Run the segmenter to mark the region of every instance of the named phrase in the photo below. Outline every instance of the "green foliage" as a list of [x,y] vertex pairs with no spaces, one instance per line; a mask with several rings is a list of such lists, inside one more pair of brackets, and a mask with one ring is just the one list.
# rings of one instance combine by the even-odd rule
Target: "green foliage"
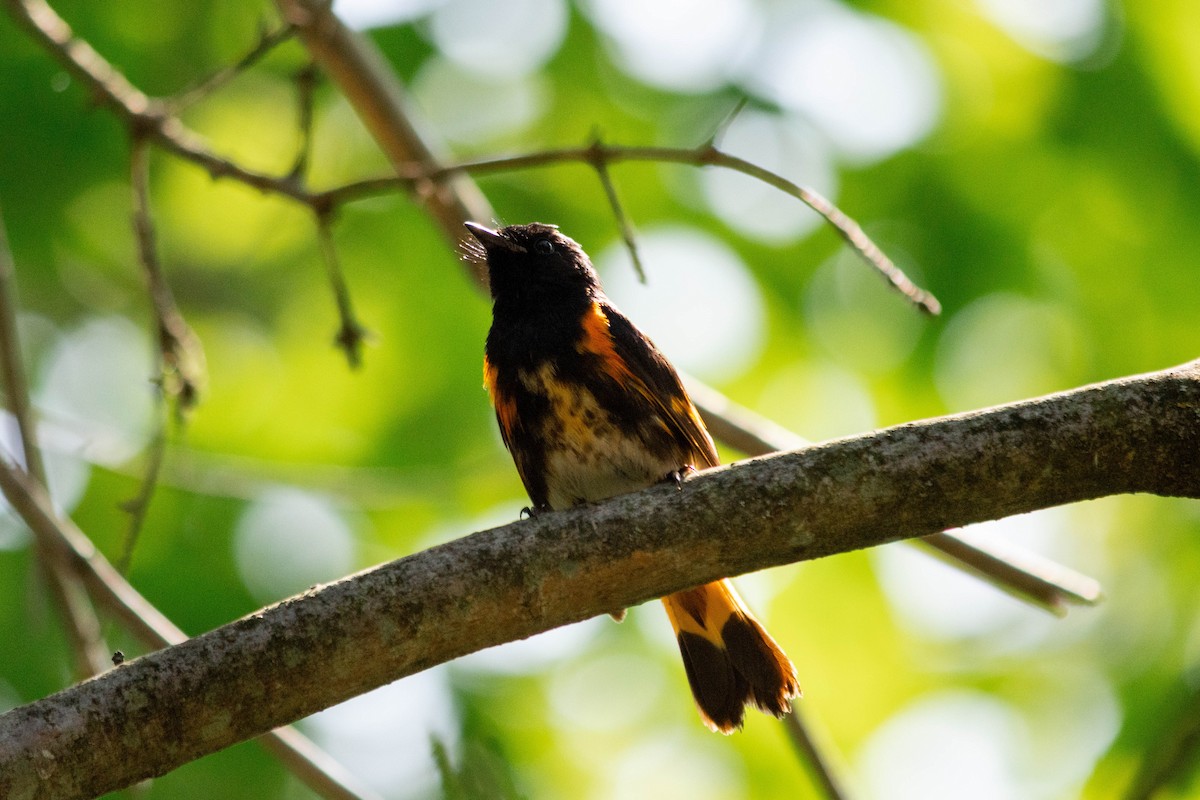
[[[817,439],[1029,396],[1182,362],[1199,355],[1200,65],[1194,44],[1200,13],[1192,0],[1094,4],[1100,25],[1073,38],[1031,34],[990,3],[880,1],[810,6],[841,25],[820,42],[771,39],[797,26],[785,3],[707,3],[756,47],[723,55],[708,78],[650,86],[619,20],[653,21],[654,3],[527,4],[541,13],[515,33],[496,23],[510,53],[532,49],[540,21],[562,12],[563,38],[523,70],[465,63],[453,31],[486,54],[488,39],[466,22],[438,21],[466,0],[371,33],[457,157],[583,144],[598,130],[607,143],[693,146],[707,139],[743,92],[751,103],[724,135],[730,150],[829,194],[946,307],[939,320],[919,319],[790,198],[689,167],[619,163],[612,176],[648,248],[668,233],[734,254],[726,273],[701,258],[678,274],[648,259],[649,288],[633,285],[600,184],[583,164],[487,176],[478,181],[504,222],[554,221],[594,255],[619,302],[684,366],[801,434]],[[206,350],[209,387],[185,426],[173,427],[162,475],[131,563],[130,580],[186,631],[198,634],[307,586],[515,517],[525,501],[479,384],[489,305],[418,205],[400,194],[353,203],[339,212],[333,234],[359,319],[374,333],[357,372],[332,345],[338,318],[308,211],[155,152],[150,191],[168,283]],[[745,580],[746,594],[799,667],[806,709],[841,753],[864,797],[955,797],[971,785],[997,798],[1117,797],[1135,775],[1145,752],[1173,745],[1164,709],[1195,697],[1200,512],[1194,502],[1118,497],[993,525],[988,535],[1011,537],[1104,580],[1105,604],[1052,620],[899,546],[771,571]],[[648,605],[619,627],[604,619],[434,669],[418,692],[405,679],[346,729],[318,716],[307,732],[392,798],[445,797],[818,796],[778,724],[754,714],[739,736],[719,738],[700,728],[661,611]],[[155,423],[152,318],[131,232],[127,131],[8,18],[0,21],[0,204],[17,265],[30,367],[60,501],[111,559],[119,559],[129,519],[117,506],[137,493]],[[54,8],[140,88],[165,97],[183,90],[249,51],[274,4],[223,2],[60,2]],[[219,154],[275,175],[290,168],[298,147],[292,78],[306,58],[292,41],[183,116]],[[0,703],[26,703],[66,685],[71,663],[16,521],[0,525]],[[310,796],[257,747],[245,744],[154,781],[146,798]],[[337,91],[321,84],[309,179],[318,189],[385,173],[388,166]],[[789,74],[786,59],[833,40],[850,63],[874,63],[896,34],[917,65],[862,74],[909,84],[855,84],[846,64]],[[897,91],[914,86],[932,93],[929,127],[873,154],[847,147],[852,133],[875,142],[924,100],[893,106]],[[872,114],[845,131],[787,94],[803,90]],[[655,40],[661,57],[684,66],[711,32],[682,9],[672,26],[695,32],[692,49],[671,50],[667,21]],[[736,345],[726,357],[686,349],[711,327]],[[109,622],[109,644],[135,657],[141,650]],[[1184,758],[1175,797],[1197,784]],[[748,293],[704,294],[727,277]],[[763,87],[771,63],[783,90]]]

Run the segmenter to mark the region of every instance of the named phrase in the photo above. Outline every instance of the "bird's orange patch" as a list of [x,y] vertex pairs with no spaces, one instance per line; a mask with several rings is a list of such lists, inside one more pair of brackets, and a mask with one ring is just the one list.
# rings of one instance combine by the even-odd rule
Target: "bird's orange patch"
[[502,432],[507,440],[517,423],[517,410],[516,403],[500,391],[497,384],[498,370],[484,357],[484,383],[496,413]]
[[610,322],[599,302],[593,302],[589,311],[584,314],[581,325],[583,333],[577,345],[577,350],[582,353],[589,353],[599,356],[603,369],[615,380],[623,383],[634,379],[634,375],[623,359],[616,352],[610,329]]
[[698,411],[695,406],[688,398],[680,396],[671,397],[671,409],[677,415],[689,417],[692,421],[697,429],[704,431],[706,427]]
[[685,632],[701,636],[720,649],[726,649],[721,632],[731,616],[743,614],[744,610],[727,581],[717,581],[667,596],[662,599],[667,610],[670,621],[677,635]]

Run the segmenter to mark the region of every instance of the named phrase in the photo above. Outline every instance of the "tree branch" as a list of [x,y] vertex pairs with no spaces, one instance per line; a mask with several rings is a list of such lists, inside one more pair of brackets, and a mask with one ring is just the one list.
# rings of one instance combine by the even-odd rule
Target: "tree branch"
[[[621,608],[716,578],[925,535],[951,527],[1114,494],[1136,492],[1200,498],[1200,360],[1170,370],[1113,381],[1019,403],[902,426],[706,471],[686,482],[681,491],[665,484],[595,506],[544,515],[469,536],[304,593],[173,648],[144,656],[100,677],[0,716],[0,796],[19,798],[87,798],[169,770],[192,759],[458,656]],[[27,495],[48,515],[45,497],[16,470],[0,471],[8,490]],[[738,521],[736,541],[730,541],[730,520]]]

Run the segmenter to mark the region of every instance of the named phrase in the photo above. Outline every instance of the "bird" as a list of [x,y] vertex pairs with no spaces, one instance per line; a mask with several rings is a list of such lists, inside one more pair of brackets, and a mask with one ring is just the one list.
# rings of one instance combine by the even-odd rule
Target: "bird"
[[[532,503],[530,515],[597,502],[668,480],[680,482],[687,473],[719,464],[715,445],[675,369],[658,348],[605,296],[598,275],[583,248],[552,225],[534,222],[495,229],[468,221],[463,256],[486,265],[494,307],[484,353],[484,380],[502,437]],[[749,704],[778,718],[790,712],[792,699],[801,695],[794,666],[726,578],[662,597],[681,652],[686,675],[703,723],[712,730],[728,734],[740,729]]]

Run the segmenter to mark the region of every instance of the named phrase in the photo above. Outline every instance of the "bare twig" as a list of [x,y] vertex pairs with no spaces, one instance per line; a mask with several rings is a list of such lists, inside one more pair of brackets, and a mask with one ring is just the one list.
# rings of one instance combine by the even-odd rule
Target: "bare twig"
[[[725,576],[933,533],[946,528],[1117,493],[1139,492],[1200,498],[1200,360],[1163,372],[1125,378],[1014,404],[880,430],[865,435],[700,472],[678,488],[660,485],[589,507],[551,513],[459,539],[309,591],[183,644],[133,660],[110,673],[0,716],[0,796],[87,797],[144,778],[378,686],[473,651],[621,608]],[[0,486],[24,507],[31,487],[21,472],[0,469]],[[740,526],[738,547],[729,547],[728,520],[750,514],[754,523]]]
[[167,647],[186,640],[186,635],[133,588],[95,547],[91,540],[67,519],[61,519],[46,502],[42,488],[0,458],[0,488],[6,487],[5,496],[39,541],[69,559],[97,602],[116,617],[136,638],[149,648]]
[[117,569],[122,575],[127,574],[142,529],[159,480],[166,449],[167,412],[160,393],[156,400],[156,430],[147,448],[148,453],[142,474],[137,494],[120,505],[121,509],[129,514],[130,519],[120,557],[117,562]]
[[44,483],[46,476],[34,411],[30,398],[28,383],[19,341],[17,325],[17,305],[15,285],[15,264],[8,244],[6,228],[0,217],[0,366],[3,372],[3,386],[9,411],[17,422],[25,470],[37,480]]
[[[0,367],[3,373],[3,384],[9,410],[17,422],[25,468],[41,485],[46,485],[46,473],[37,434],[37,424],[31,402],[17,329],[17,304],[15,296],[15,269],[4,224],[0,218]],[[108,667],[108,650],[101,633],[99,620],[86,595],[70,570],[51,550],[38,544],[37,550],[39,569],[52,602],[64,626],[76,676],[82,678],[98,674]]]
[[732,107],[716,126],[711,134],[706,141],[707,146],[712,147],[719,147],[725,134],[748,104],[750,98],[746,95],[741,95]]
[[361,367],[362,353],[362,346],[369,333],[358,321],[353,308],[350,295],[332,237],[329,214],[319,214],[317,218],[318,239],[322,256],[337,306],[339,321],[339,327],[334,339],[336,346],[343,351],[351,368]]
[[160,380],[163,391],[173,400],[177,416],[182,417],[198,402],[204,379],[204,355],[200,342],[183,318],[163,274],[157,251],[149,197],[149,151],[145,138],[135,133],[131,149],[131,183],[133,203],[132,218],[139,259],[145,277],[153,311],[161,366]]
[[282,25],[270,30],[262,29],[258,42],[236,62],[215,72],[194,85],[164,102],[164,110],[174,117],[187,108],[208,97],[228,84],[263,58],[273,49],[293,36],[293,29],[287,25]]
[[827,742],[819,743],[813,733],[812,726],[805,718],[801,709],[795,703],[791,712],[784,717],[782,721],[792,744],[799,754],[802,762],[808,765],[814,781],[827,800],[847,800],[848,796],[839,775],[840,770],[836,769],[828,755],[833,749]]
[[748,456],[764,455],[772,452],[796,449],[811,444],[809,440],[742,405],[735,402],[720,392],[689,375],[683,374],[683,379],[689,395],[701,411],[706,427],[716,439]]
[[[598,155],[591,163],[596,172],[604,190],[611,209],[618,224],[622,239],[630,256],[635,271],[641,284],[645,284],[648,278],[640,257],[632,225],[623,207],[608,168],[606,161]],[[598,134],[593,140],[593,147],[598,154],[602,153],[601,141]]]
[[1161,735],[1153,744],[1145,749],[1143,759],[1128,788],[1122,796],[1126,800],[1152,800],[1197,767],[1197,755],[1200,750],[1200,693],[1197,689],[1192,675],[1184,690],[1183,696],[1172,698],[1170,709],[1164,709],[1159,718],[1172,720],[1164,723]]
[[988,539],[967,533],[946,531],[925,537],[917,543],[931,550],[945,562],[972,573],[1005,592],[1058,616],[1065,615],[1070,605],[1095,605],[1104,598],[1100,583],[1092,578],[1030,551],[994,537]]
[[[76,38],[68,25],[42,0],[4,0],[13,17],[99,99],[127,122],[135,138],[149,137],[168,151],[207,170],[214,177],[230,177],[261,190],[275,192],[311,206],[313,197],[291,178],[278,178],[249,170],[211,153],[176,119],[167,114],[162,103],[153,100],[137,89],[83,40]],[[140,636],[167,634],[156,646],[165,646],[184,639],[183,634],[151,605],[141,598],[99,554],[81,533],[74,558],[89,568],[78,567],[94,596],[106,597],[114,603],[110,608]],[[373,796],[369,791],[349,788],[353,782],[328,756],[312,759],[315,746],[295,747],[290,743],[300,734],[293,732],[280,738],[270,746],[282,763],[322,797],[349,800]],[[53,515],[45,519],[48,531],[55,531]],[[21,480],[21,475],[9,475],[15,480]],[[96,572],[99,561],[105,566]]]
[[[167,150],[208,170],[212,176],[233,178],[261,190],[278,193],[325,213],[343,202],[401,188],[408,189],[424,202],[453,243],[463,240],[462,221],[491,218],[490,208],[473,183],[459,180],[460,173],[478,174],[572,162],[589,163],[601,171],[620,161],[644,161],[724,167],[752,176],[804,202],[824,217],[855,250],[901,294],[928,314],[940,313],[940,305],[934,296],[912,283],[850,217],[814,190],[794,184],[781,176],[716,148],[711,142],[694,148],[592,146],[562,149],[442,166],[412,125],[402,91],[379,54],[370,43],[347,29],[332,13],[327,3],[310,0],[276,0],[287,22],[297,30],[316,61],[332,75],[397,169],[398,178],[361,181],[323,192],[310,192],[292,175],[276,177],[258,173],[208,152],[161,103],[139,91],[85,42],[75,37],[68,25],[42,0],[6,0],[13,14],[73,73],[137,130],[143,130]],[[481,265],[471,265],[481,283],[487,280]]]
[[713,148],[708,148],[708,163],[732,169],[758,179],[800,200],[822,216],[865,261],[882,275],[888,284],[919,309],[930,315],[938,315],[941,310],[940,302],[929,292],[915,285],[866,234],[857,222],[840,210],[830,201],[813,189],[797,185],[777,174],[745,160]]
[[306,174],[311,153],[313,132],[315,95],[319,74],[314,64],[310,63],[296,73],[295,78],[297,97],[297,125],[300,135],[297,157],[289,173],[290,179],[303,180]]

